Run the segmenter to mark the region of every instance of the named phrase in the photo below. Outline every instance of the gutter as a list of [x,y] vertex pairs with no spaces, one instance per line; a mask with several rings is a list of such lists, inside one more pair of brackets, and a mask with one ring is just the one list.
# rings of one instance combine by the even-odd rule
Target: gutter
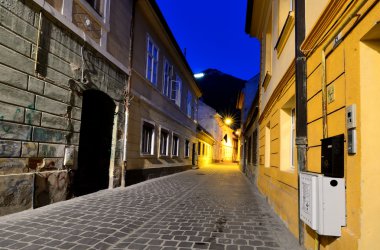
[[306,58],[301,49],[301,45],[305,38],[305,0],[295,0],[295,58],[296,103],[296,138],[297,152],[298,194],[298,204],[299,208],[298,219],[299,243],[302,247],[304,244],[304,224],[300,217],[300,173],[306,170],[307,150],[307,99],[306,76]]
[[[127,153],[128,131],[129,109],[129,107],[133,98],[133,95],[131,98],[131,81],[133,74],[133,70],[131,70],[131,73],[127,81],[127,86],[125,86],[124,95],[125,100],[124,98],[125,113],[124,117],[125,121],[124,126],[124,132],[123,155],[123,161],[121,181],[121,186],[125,188],[125,176],[127,168]],[[133,69],[134,42],[134,32],[135,20],[136,4],[137,0],[133,0],[132,5],[132,14],[129,41],[130,39],[129,53],[128,62],[129,60],[129,65],[130,69]]]

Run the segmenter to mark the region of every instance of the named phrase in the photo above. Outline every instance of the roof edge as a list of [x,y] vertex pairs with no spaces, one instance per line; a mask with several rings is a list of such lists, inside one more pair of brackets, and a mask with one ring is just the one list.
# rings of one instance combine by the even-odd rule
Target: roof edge
[[194,77],[194,74],[192,70],[179,45],[166,20],[158,5],[155,0],[148,0],[149,3],[152,7],[163,26],[167,33],[174,46],[185,65],[185,66],[190,73],[191,74],[191,78],[193,82],[198,89],[196,90],[195,91],[198,97],[202,96],[202,94],[201,90],[196,81]]

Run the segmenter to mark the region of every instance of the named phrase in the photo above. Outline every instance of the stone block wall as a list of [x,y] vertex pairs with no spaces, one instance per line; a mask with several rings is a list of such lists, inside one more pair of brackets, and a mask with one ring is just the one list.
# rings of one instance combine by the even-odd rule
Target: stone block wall
[[[124,111],[123,100],[127,75],[117,68],[66,28],[44,12],[40,21],[40,10],[29,1],[9,0],[0,2],[0,216],[14,212],[41,206],[70,198],[70,189],[71,169],[79,166],[64,166],[65,147],[73,147],[78,155],[81,121],[82,94],[85,89],[96,89],[104,92],[112,98],[120,111]],[[115,119],[113,145],[113,154],[111,160],[113,179],[111,186],[119,186],[121,177],[124,112],[118,112]]]

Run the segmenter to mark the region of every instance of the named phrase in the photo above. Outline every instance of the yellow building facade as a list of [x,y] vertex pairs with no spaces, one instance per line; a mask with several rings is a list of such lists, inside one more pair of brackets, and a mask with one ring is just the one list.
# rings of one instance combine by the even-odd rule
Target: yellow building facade
[[[379,179],[380,173],[377,167],[380,131],[377,127],[380,117],[377,110],[380,105],[380,98],[376,98],[380,90],[378,66],[380,62],[380,1],[359,0],[355,1],[342,0],[332,1],[321,1],[305,1],[305,15],[306,37],[301,47],[307,62],[306,84],[307,88],[307,137],[308,141],[306,171],[321,173],[321,139],[343,134],[345,139],[344,146],[344,175],[346,187],[346,226],[342,227],[341,237],[318,236],[308,225],[303,225],[304,245],[306,249],[350,249],[378,249],[380,244],[376,237],[380,231],[380,225],[377,220],[377,213],[380,209],[380,203],[375,194],[380,186]],[[297,153],[292,142],[293,116],[295,100],[294,40],[295,36],[292,18],[296,15],[292,9],[284,16],[281,6],[295,6],[289,1],[254,1],[248,6],[247,17],[251,24],[247,33],[259,39],[262,45],[262,56],[261,68],[259,156],[260,160],[258,179],[258,187],[294,235],[299,237],[298,222],[298,178],[296,158],[292,155]],[[354,107],[356,123],[354,127],[348,125],[348,110]],[[347,136],[354,131],[357,138]]]
[[[307,88],[308,130],[308,171],[320,172],[321,160],[321,139],[341,134],[345,134],[345,152],[344,156],[345,166],[344,174],[346,182],[346,206],[347,226],[342,228],[342,236],[336,239],[321,237],[322,249],[378,249],[380,244],[377,237],[380,230],[380,226],[376,219],[380,210],[380,201],[373,197],[379,189],[378,152],[380,147],[377,143],[380,137],[380,133],[377,127],[380,117],[377,110],[380,105],[380,100],[377,96],[380,92],[380,85],[376,83],[380,80],[378,67],[380,60],[380,6],[379,1],[331,1],[326,4],[325,9],[316,23],[307,36],[301,48],[307,57]],[[346,119],[346,112],[351,105],[356,105],[356,153],[348,153],[348,134],[349,128]],[[310,248],[313,244],[315,236],[308,231],[305,244]]]
[[[295,138],[295,80],[294,45],[295,41],[294,28],[294,7],[290,1],[252,1],[251,10],[251,18],[249,22],[247,32],[261,41],[261,67],[259,87],[259,165],[257,175],[257,186],[294,235],[298,235],[298,230],[297,177]],[[249,8],[247,14],[249,15]]]

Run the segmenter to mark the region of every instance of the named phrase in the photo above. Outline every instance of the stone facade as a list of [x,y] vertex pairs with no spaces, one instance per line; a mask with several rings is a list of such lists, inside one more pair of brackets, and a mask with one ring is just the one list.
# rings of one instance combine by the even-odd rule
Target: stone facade
[[[116,106],[112,142],[112,150],[110,166],[110,187],[121,186],[122,151],[124,124],[124,112],[116,112],[124,110],[124,91],[128,75],[120,70],[73,33],[48,15],[38,7],[20,0],[0,1],[0,216],[10,213],[41,206],[69,198],[71,194],[70,189],[72,178],[77,167],[77,161],[81,128],[82,96],[85,90],[93,89],[103,92],[113,100]],[[73,148],[76,156],[73,165],[64,166],[64,159],[66,148]]]

